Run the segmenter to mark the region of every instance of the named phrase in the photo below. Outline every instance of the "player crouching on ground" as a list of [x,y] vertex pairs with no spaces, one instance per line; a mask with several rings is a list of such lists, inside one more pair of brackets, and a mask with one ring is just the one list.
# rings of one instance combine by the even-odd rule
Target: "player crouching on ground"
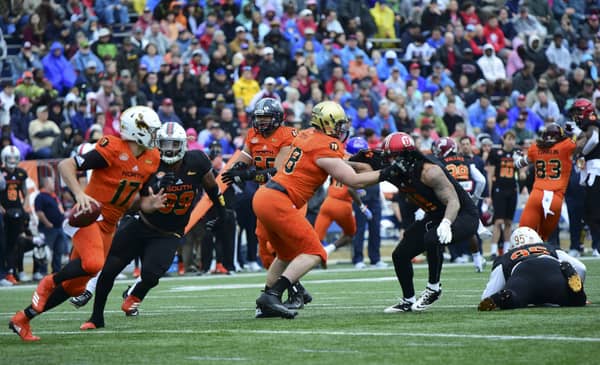
[[529,227],[519,227],[512,234],[510,240],[513,248],[495,260],[493,266],[488,283],[482,295],[482,300],[478,307],[478,311],[490,311],[496,309],[507,309],[522,308],[532,305],[585,306],[586,302],[586,295],[583,288],[586,271],[585,265],[577,259],[570,256],[565,252],[544,243],[537,233]]

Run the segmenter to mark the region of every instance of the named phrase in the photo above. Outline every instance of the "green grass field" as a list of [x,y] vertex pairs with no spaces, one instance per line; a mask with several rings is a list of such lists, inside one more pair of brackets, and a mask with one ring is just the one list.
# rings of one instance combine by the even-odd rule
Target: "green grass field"
[[[302,282],[315,298],[294,320],[272,319],[254,319],[254,302],[264,284],[264,274],[239,274],[235,276],[166,278],[146,297],[138,318],[126,318],[120,310],[120,294],[128,282],[117,282],[107,305],[106,328],[82,333],[78,327],[90,316],[91,304],[77,311],[67,303],[32,321],[33,332],[43,338],[38,343],[24,343],[7,328],[8,319],[30,302],[33,285],[0,290],[0,318],[4,330],[0,332],[0,364],[261,364],[495,364],[600,364],[600,264],[600,260],[587,260],[588,272],[586,287],[589,299],[594,303],[585,308],[534,308],[480,313],[475,310],[489,274],[475,274],[471,265],[446,265],[442,274],[443,296],[429,311],[422,313],[383,314],[382,309],[396,302],[400,292],[392,269],[357,271],[342,265],[335,265],[327,271],[313,271]],[[417,290],[424,288],[427,270],[422,264],[415,269]]]

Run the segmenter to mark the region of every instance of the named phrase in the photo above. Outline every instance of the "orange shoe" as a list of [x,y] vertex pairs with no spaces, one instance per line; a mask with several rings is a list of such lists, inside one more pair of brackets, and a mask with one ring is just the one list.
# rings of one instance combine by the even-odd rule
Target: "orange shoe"
[[178,265],[178,275],[183,276],[185,273],[185,269],[184,264],[183,262],[179,262]]
[[131,295],[130,295],[125,298],[123,303],[121,309],[125,312],[126,316],[137,316],[139,313],[138,308],[142,301],[142,300],[135,296]]
[[134,278],[138,278],[141,274],[141,271],[139,267],[135,267],[133,272],[133,276]]
[[41,313],[43,312],[46,303],[49,297],[54,290],[56,286],[53,279],[54,274],[46,276],[41,280],[36,289],[33,295],[32,300],[32,307],[36,312]]
[[215,267],[216,268],[211,271],[212,274],[227,274],[229,273],[227,269],[220,263],[217,263]]
[[40,340],[40,337],[32,335],[30,324],[29,325],[30,320],[25,315],[24,311],[19,311],[12,317],[9,323],[9,328],[18,335],[22,340],[27,342],[38,341]]
[[102,325],[96,325],[94,322],[90,321],[86,321],[80,326],[80,330],[84,331],[89,330],[94,330],[99,328],[103,328],[104,327],[103,323]]
[[14,285],[16,285],[18,284],[18,280],[16,278],[13,274],[7,274],[5,278],[6,280],[10,282]]

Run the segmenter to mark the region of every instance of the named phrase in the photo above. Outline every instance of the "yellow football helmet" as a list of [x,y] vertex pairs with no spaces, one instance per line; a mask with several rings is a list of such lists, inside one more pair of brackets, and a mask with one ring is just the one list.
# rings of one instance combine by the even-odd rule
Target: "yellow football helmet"
[[337,103],[332,101],[324,101],[314,106],[312,110],[311,121],[311,125],[330,136],[338,139],[343,143],[349,135],[349,122],[345,112],[341,106]]

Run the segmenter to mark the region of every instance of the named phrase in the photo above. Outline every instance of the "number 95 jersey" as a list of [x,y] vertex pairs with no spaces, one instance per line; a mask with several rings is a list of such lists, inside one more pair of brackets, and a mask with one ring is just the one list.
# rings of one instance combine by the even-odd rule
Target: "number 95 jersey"
[[148,187],[152,187],[156,194],[161,178],[168,172],[174,173],[174,178],[172,183],[165,187],[161,186],[164,190],[167,197],[167,201],[164,208],[158,210],[150,214],[144,213],[144,217],[154,226],[159,228],[164,231],[176,233],[183,236],[185,227],[188,222],[194,202],[202,191],[202,184],[204,176],[212,169],[212,163],[202,151],[186,151],[181,163],[175,172],[172,170],[171,165],[161,162],[157,172],[151,177],[147,184],[141,191],[141,196],[147,196],[149,193]]
[[82,156],[75,156],[77,166],[82,166],[89,154],[99,153],[106,164],[104,168],[94,169],[89,182],[84,192],[103,204],[101,214],[106,222],[114,225],[130,207],[141,187],[158,168],[160,161],[160,156],[157,149],[147,150],[136,158],[131,151],[127,142],[117,137],[107,135],[97,142],[95,149]]

